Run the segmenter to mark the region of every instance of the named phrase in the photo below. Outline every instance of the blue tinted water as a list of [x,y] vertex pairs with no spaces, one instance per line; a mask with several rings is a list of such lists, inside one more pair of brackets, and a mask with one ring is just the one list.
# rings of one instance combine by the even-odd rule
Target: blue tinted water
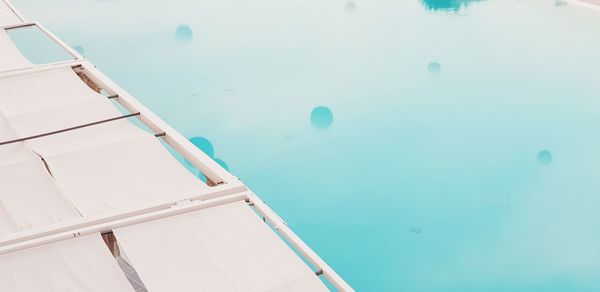
[[458,11],[466,7],[470,4],[474,2],[483,1],[481,0],[421,0],[424,6],[428,9],[435,11]]
[[[228,0],[216,1],[126,1],[14,0],[16,6],[33,19],[39,20],[70,44],[84,47],[87,57],[188,138],[201,137],[210,140],[216,156],[276,210],[294,230],[359,291],[598,291],[600,287],[599,179],[600,150],[600,53],[600,14],[570,5],[556,5],[554,0],[427,1],[423,0],[323,1]],[[317,107],[326,107],[331,114],[319,119],[316,127],[311,114]],[[178,41],[179,25],[191,28],[186,41]]]
[[69,53],[60,47],[42,32],[41,30],[34,26],[29,26],[20,28],[12,29],[6,31],[17,46],[21,53],[33,63],[36,64],[41,64],[60,61],[71,60],[75,58],[69,54]]
[[76,45],[75,46],[74,44],[73,49],[77,51],[80,55],[85,56],[85,50],[82,46]]
[[194,137],[188,140],[210,157],[214,157],[215,152],[213,144],[208,139],[201,137]]

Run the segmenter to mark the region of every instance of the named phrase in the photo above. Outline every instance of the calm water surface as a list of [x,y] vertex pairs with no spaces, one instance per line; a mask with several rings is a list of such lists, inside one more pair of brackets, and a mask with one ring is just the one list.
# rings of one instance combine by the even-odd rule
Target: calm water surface
[[161,1],[124,0],[86,1],[59,0],[51,1],[14,0],[15,5],[31,18],[42,22],[182,133],[200,143],[272,206],[294,230],[359,291],[600,291],[600,180],[598,176],[600,153],[600,13],[555,1],[509,0],[468,1],[464,0],[375,0],[363,1],[281,0]]

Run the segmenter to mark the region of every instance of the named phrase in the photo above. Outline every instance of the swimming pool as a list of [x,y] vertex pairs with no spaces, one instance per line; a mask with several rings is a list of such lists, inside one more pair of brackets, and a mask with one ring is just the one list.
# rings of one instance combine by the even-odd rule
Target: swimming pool
[[214,155],[272,206],[314,250],[359,291],[599,291],[600,243],[598,207],[600,183],[595,174],[600,160],[600,94],[599,13],[557,1],[468,0],[344,1],[291,0],[223,1],[51,1],[13,0],[14,4],[31,19],[36,19],[79,50],[106,73],[187,137],[204,137],[213,143]]

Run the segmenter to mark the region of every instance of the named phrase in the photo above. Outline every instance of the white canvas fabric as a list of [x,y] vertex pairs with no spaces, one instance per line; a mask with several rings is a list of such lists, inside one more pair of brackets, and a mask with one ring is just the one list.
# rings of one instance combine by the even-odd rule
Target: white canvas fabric
[[117,229],[114,232],[121,247],[125,252],[149,291],[154,292],[205,291],[328,291],[312,270],[261,220],[245,202],[240,201],[180,215]]
[[[152,135],[145,136],[93,147],[83,148],[69,152],[60,152],[60,145],[68,145],[68,137],[64,142],[51,145],[52,150],[42,149],[46,145],[37,145],[42,153],[60,153],[58,154],[45,156],[48,165],[56,181],[63,191],[81,213],[85,216],[102,212],[107,210],[124,209],[169,199],[181,199],[195,195],[206,186],[178,163]],[[58,134],[52,139],[59,139],[62,134]]]
[[[38,112],[56,108],[60,108],[78,103],[95,100],[99,98],[106,98],[93,91],[84,83],[81,80],[71,68],[67,67],[39,71],[25,74],[20,74],[0,79],[0,87],[4,93],[1,100],[2,111],[9,117]],[[27,95],[27,99],[22,97]]]
[[[0,28],[0,72],[5,71],[28,67],[33,65],[22,55],[13,42],[6,31],[6,30]],[[4,3],[0,1],[0,15],[2,12],[2,6]],[[2,25],[1,20],[3,19],[1,14],[0,16],[0,25]]]
[[[71,220],[81,217],[78,213],[62,195],[54,183],[42,160],[27,148],[23,142],[12,144],[0,145],[0,206],[0,222],[0,235],[15,231],[28,229],[58,222]],[[0,141],[8,141],[16,137],[11,129],[4,119],[0,117]],[[2,228],[3,225],[13,227]]]
[[79,218],[79,214],[62,195],[56,186],[39,157],[25,149],[15,149],[11,151],[0,151],[0,199],[9,216],[17,226],[19,230],[23,230],[59,222],[68,221]]
[[71,68],[66,67],[26,74],[22,74],[0,79],[0,108],[4,113],[19,136],[23,137],[81,125],[122,115],[111,103],[107,98],[91,90],[76,74]]
[[0,236],[18,231],[18,229],[16,225],[6,210],[6,209],[1,201],[0,202]]
[[[196,194],[206,186],[175,160],[153,135],[142,130],[124,119],[30,140],[25,143],[35,152],[44,158],[58,186],[81,214],[85,216],[109,210],[122,209],[167,199]],[[11,125],[20,137],[26,137],[122,116],[106,97],[93,91],[69,68],[61,68],[0,79],[0,92],[7,92],[0,96],[0,106],[6,114]]]
[[120,269],[117,263],[110,253],[99,234],[95,234],[44,245],[6,254],[0,256],[0,291],[21,292],[108,292],[134,292],[132,287]]

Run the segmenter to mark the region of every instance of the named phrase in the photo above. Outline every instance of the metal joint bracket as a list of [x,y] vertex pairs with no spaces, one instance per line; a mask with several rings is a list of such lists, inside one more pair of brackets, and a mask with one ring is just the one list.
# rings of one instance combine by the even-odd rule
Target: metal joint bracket
[[171,206],[171,208],[175,208],[189,205],[193,203],[193,200],[191,199],[184,199],[186,200],[182,200],[175,202],[175,204]]

